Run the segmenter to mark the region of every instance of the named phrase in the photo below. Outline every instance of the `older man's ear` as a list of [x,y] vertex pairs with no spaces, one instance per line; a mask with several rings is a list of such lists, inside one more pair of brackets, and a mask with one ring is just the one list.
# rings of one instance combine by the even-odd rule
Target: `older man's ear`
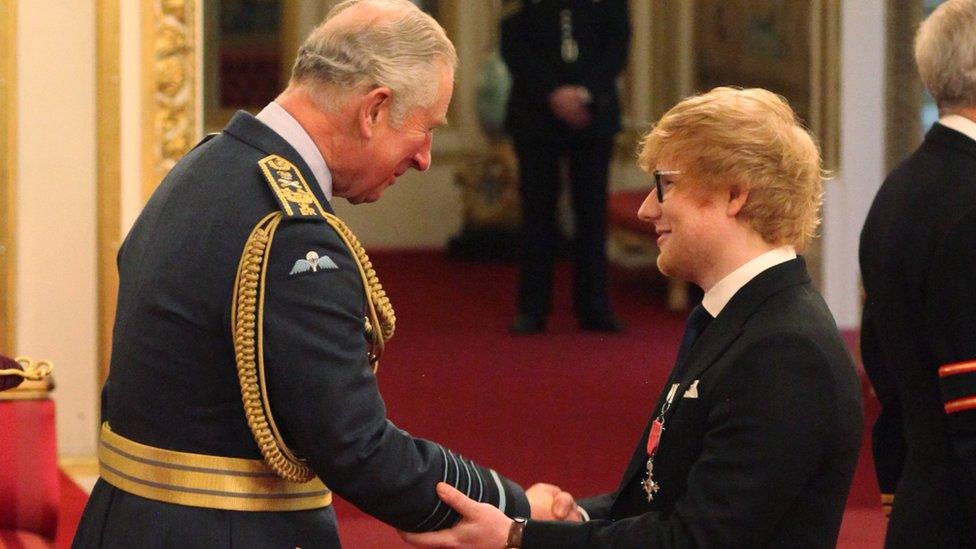
[[381,115],[386,114],[388,117],[390,104],[392,100],[392,91],[387,87],[379,87],[371,90],[361,97],[358,112],[359,130],[362,138],[367,139],[371,138],[373,134],[373,129]]

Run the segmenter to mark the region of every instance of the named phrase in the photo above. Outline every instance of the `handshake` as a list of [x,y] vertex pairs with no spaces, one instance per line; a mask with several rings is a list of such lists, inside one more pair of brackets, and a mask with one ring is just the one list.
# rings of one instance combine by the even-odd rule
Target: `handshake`
[[[438,483],[436,490],[439,498],[461,515],[461,520],[452,528],[435,532],[419,533],[400,532],[401,537],[412,545],[425,548],[462,547],[493,549],[505,548],[513,521],[498,509],[488,504],[475,502],[447,483]],[[586,514],[576,503],[572,495],[553,484],[537,483],[525,491],[531,507],[531,520],[554,520],[582,522]]]

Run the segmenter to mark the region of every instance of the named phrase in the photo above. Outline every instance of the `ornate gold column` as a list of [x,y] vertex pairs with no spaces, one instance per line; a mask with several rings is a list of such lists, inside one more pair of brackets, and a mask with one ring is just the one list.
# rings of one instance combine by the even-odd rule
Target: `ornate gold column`
[[163,177],[199,138],[198,121],[197,48],[197,0],[142,0],[143,86],[143,196],[147,200]]
[[0,352],[11,356],[15,355],[16,269],[16,195],[15,191],[17,154],[16,147],[16,82],[16,28],[17,24],[16,0],[0,0]]
[[118,287],[118,274],[116,264],[116,257],[120,244],[121,187],[120,128],[120,0],[98,0],[96,7],[96,57],[97,61],[96,84],[99,91],[97,95],[97,125],[96,129],[97,149],[97,236],[98,258],[97,272],[98,280],[98,340],[99,382],[103,381],[107,375],[111,354],[111,343]]

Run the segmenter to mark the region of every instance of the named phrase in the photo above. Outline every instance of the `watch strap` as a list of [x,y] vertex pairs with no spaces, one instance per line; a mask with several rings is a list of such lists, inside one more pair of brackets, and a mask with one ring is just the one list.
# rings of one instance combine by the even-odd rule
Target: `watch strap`
[[523,532],[528,519],[518,517],[513,519],[509,532],[506,544],[505,549],[519,549],[521,548]]

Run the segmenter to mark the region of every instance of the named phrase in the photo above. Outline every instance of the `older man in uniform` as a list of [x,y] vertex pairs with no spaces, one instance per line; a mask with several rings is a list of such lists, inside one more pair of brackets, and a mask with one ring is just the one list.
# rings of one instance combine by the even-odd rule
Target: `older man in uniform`
[[879,481],[892,506],[885,547],[976,547],[976,0],[951,0],[939,6],[921,26],[915,39],[915,58],[922,80],[938,104],[941,117],[928,132],[921,146],[888,176],[875,198],[861,235],[860,263],[866,295],[862,325],[862,357],[884,408],[872,434]]
[[612,313],[607,294],[606,241],[608,168],[615,134],[620,130],[620,113],[615,80],[626,64],[630,33],[627,0],[506,0],[501,28],[501,52],[513,79],[505,127],[513,138],[518,158],[524,237],[518,287],[518,315],[510,330],[516,335],[542,332],[552,305],[553,264],[561,241],[556,220],[557,201],[560,193],[560,159],[568,160],[575,223],[574,258],[574,308],[582,330],[616,332],[623,328]]
[[452,92],[456,53],[440,26],[407,0],[350,0],[337,6],[301,47],[288,88],[256,117],[240,111],[221,133],[203,142],[178,163],[154,193],[119,252],[120,287],[110,374],[102,395],[100,475],[77,532],[74,547],[339,547],[331,491],[394,527],[421,532],[451,526],[459,517],[436,497],[433,486],[440,480],[513,516],[530,513],[527,495],[515,484],[437,444],[410,436],[387,420],[374,375],[375,363],[394,327],[393,311],[358,240],[331,211],[333,195],[358,203],[374,201],[408,169],[429,168],[432,132],[444,122]]
[[812,285],[802,258],[796,255],[815,232],[822,192],[819,150],[783,99],[765,90],[720,88],[683,101],[666,113],[644,141],[640,165],[654,176],[656,186],[640,209],[639,216],[655,226],[661,251],[657,264],[663,273],[697,284],[706,292],[702,302],[691,314],[675,365],[616,492],[581,501],[577,512],[557,497],[555,515],[586,522],[514,521],[443,483],[437,487],[444,500],[466,517],[450,531],[405,535],[413,543],[436,546],[549,548],[780,547],[835,547],[858,453],[862,428],[860,389],[854,367],[825,303]]

